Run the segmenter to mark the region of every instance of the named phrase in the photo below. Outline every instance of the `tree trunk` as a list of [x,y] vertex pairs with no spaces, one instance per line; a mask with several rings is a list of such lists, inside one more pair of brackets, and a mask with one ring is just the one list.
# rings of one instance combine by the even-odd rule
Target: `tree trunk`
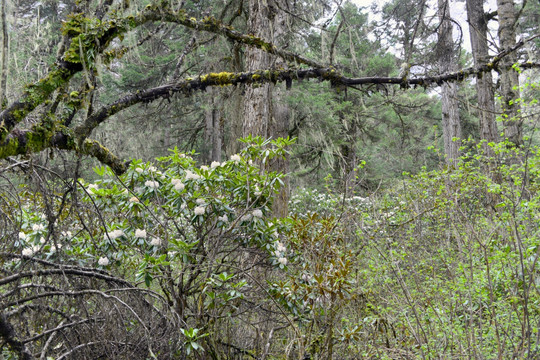
[[[228,155],[237,154],[240,150],[240,142],[237,140],[243,136],[243,115],[244,99],[243,95],[246,89],[245,84],[241,84],[231,90],[229,97],[231,106],[228,114],[228,124],[230,124],[229,132],[230,139],[226,143],[226,150]],[[244,71],[243,62],[239,45],[235,44],[232,50],[233,55],[232,60],[232,66],[234,71],[239,73]]]
[[205,117],[206,117],[205,128],[205,141],[204,148],[206,149],[206,153],[204,157],[204,162],[210,163],[213,161],[221,161],[221,140],[222,134],[221,130],[222,128],[220,118],[221,120],[221,113],[218,107],[219,101],[215,101],[218,96],[219,92],[217,88],[208,89],[209,95],[209,107],[206,112]]
[[[505,136],[512,142],[517,145],[522,145],[522,123],[518,116],[519,114],[519,104],[514,101],[520,97],[518,73],[513,69],[504,69],[501,75],[502,115],[505,127]],[[515,24],[516,26],[516,17],[514,4],[512,0],[497,0],[499,25],[498,34],[501,51],[514,47],[516,43]],[[504,68],[511,66],[517,62],[516,52],[512,52],[504,57],[501,62]]]
[[[477,76],[477,80],[476,84],[479,112],[478,116],[480,121],[480,138],[489,142],[499,142],[499,137],[495,117],[493,81],[491,72],[486,72],[481,76]],[[483,6],[483,0],[467,0],[466,5],[474,64],[477,67],[486,64],[489,58],[487,35],[487,24],[486,17]],[[488,154],[492,153],[487,145],[484,148]]]
[[[457,99],[457,87],[455,83],[450,83],[446,82],[441,86],[442,98],[442,118],[444,146],[447,164],[456,166],[460,155],[459,150],[461,143],[461,126],[459,112],[459,105]],[[456,54],[453,38],[453,24],[450,18],[449,5],[449,0],[438,0],[438,15],[441,24],[439,28],[438,39],[439,66],[441,73],[448,72],[452,72],[458,70]]]
[[[259,86],[251,86],[247,87],[244,95],[243,118],[243,129],[242,133],[244,137],[250,135],[256,136],[269,137],[268,128],[271,116],[272,90],[270,84],[262,84]],[[271,24],[269,7],[267,3],[257,0],[249,0],[249,14],[248,27],[250,32],[263,39],[272,42]],[[271,62],[268,53],[250,46],[246,51],[245,56],[246,71],[250,71],[270,68]]]
[[[274,138],[287,135],[289,118],[289,108],[279,100],[280,90],[271,84],[263,84],[257,87],[249,86],[245,90],[243,109],[243,127],[242,132],[244,137],[250,135],[268,138]],[[262,1],[258,0],[249,0],[249,16],[248,27],[251,33],[267,41],[274,43],[285,36],[286,30],[286,18],[283,13],[278,11],[277,0]],[[276,64],[276,58],[263,51],[250,47],[245,54],[246,71],[250,71],[275,67],[286,67],[286,64]],[[273,212],[276,217],[286,216],[288,207],[289,189],[288,181],[286,179],[284,186],[274,200]],[[286,173],[289,167],[288,159],[275,161],[271,169]]]
[[2,29],[2,42],[0,56],[0,109],[2,109],[5,103],[7,106],[7,78],[8,56],[8,36],[6,18],[6,0],[2,0],[0,8],[0,18]]

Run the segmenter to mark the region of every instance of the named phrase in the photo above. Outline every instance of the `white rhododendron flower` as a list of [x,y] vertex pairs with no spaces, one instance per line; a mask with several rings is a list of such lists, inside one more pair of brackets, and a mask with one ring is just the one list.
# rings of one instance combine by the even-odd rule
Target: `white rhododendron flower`
[[205,207],[203,206],[198,206],[194,208],[194,211],[195,215],[203,215],[205,212]]
[[134,196],[130,198],[129,201],[132,202],[139,202],[138,198]]
[[174,185],[174,189],[180,191],[184,190],[184,184],[182,183],[182,179],[172,179],[170,183]]
[[154,188],[154,189],[159,187],[159,182],[150,180],[148,180],[145,182],[145,186],[152,188]]
[[277,251],[282,252],[282,253],[286,251],[286,247],[280,242],[278,242],[277,245]]
[[40,238],[40,243],[43,244],[46,242],[46,239],[43,237]]
[[[124,235],[123,231],[119,229],[113,231],[108,233],[109,238],[112,240],[113,240],[119,237]],[[107,236],[108,235],[104,236],[107,237]]]
[[228,222],[228,218],[226,214],[225,215],[218,217],[218,221],[227,222]]
[[[40,216],[42,220],[44,220],[48,217],[44,214],[40,214],[42,215]],[[98,186],[96,185],[95,185],[96,187]]]
[[155,237],[154,239],[153,237],[150,243],[151,245],[156,246],[161,246],[162,242],[160,238]]
[[97,184],[89,184],[87,188],[89,190],[97,190],[99,187],[99,185]]
[[46,227],[42,224],[33,224],[32,226],[32,230],[35,231],[43,231],[45,228]]
[[240,219],[240,221],[249,221],[251,219],[252,215],[253,214],[247,214],[243,215]]
[[72,233],[69,231],[62,231],[61,235],[65,237],[71,238],[72,237]]
[[231,156],[230,159],[230,160],[235,162],[237,163],[241,161],[241,158],[239,154],[235,154]]
[[259,209],[254,209],[252,213],[254,217],[261,218],[263,217],[263,212]]
[[140,238],[146,238],[147,235],[146,230],[142,229],[136,229],[135,232],[135,237]]
[[286,260],[288,259],[284,257],[280,257],[278,260],[279,263],[283,265],[287,265],[288,260]]
[[102,266],[106,266],[109,265],[109,259],[106,257],[100,257],[98,261],[98,265]]
[[186,180],[196,180],[200,179],[200,177],[199,175],[192,172],[188,170],[186,170]]
[[18,239],[25,240],[27,238],[26,234],[23,232],[19,232],[18,237],[20,238]]
[[214,161],[212,162],[210,167],[213,169],[218,167],[221,166],[221,163],[216,161]]
[[157,167],[151,166],[150,165],[149,171],[154,172],[156,172],[157,169],[155,168]]
[[258,197],[262,195],[262,192],[260,191],[256,191],[255,190],[254,195]]
[[143,169],[138,167],[134,170],[140,174],[141,173],[145,170]]
[[33,254],[33,249],[31,248],[26,248],[22,250],[22,255],[27,256],[32,256]]
[[205,200],[201,198],[200,198],[196,200],[196,203],[199,205],[201,205],[205,203]]
[[208,171],[209,170],[208,166],[201,166],[200,169],[204,171]]

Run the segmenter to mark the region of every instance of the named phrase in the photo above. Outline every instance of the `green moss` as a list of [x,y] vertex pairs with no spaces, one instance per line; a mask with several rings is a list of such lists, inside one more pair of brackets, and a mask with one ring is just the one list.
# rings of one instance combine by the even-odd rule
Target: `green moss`
[[19,147],[18,139],[14,138],[10,138],[8,142],[0,146],[0,159],[4,159],[8,157],[9,156],[17,155],[18,151],[18,145]]
[[261,41],[261,47],[264,51],[269,52],[272,50],[272,45],[268,43],[266,43]]
[[96,158],[102,163],[110,166],[113,171],[117,174],[121,174],[125,172],[127,168],[126,164],[125,164],[118,158],[107,148],[98,142],[94,140],[89,139],[85,139],[81,146],[80,151],[85,154],[92,156]]
[[7,136],[8,132],[7,128],[3,125],[3,121],[2,124],[0,127],[0,138],[5,138]]
[[65,22],[63,22],[61,31],[63,35],[66,35],[72,37],[76,36],[82,33],[83,29],[83,24],[87,22],[89,18],[85,18],[81,12],[77,14],[70,14]]

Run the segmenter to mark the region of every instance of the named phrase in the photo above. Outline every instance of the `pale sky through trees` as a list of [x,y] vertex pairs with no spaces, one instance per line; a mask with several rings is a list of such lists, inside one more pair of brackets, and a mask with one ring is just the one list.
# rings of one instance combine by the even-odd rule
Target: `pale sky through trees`
[[[471,51],[467,20],[466,18],[465,1],[454,1],[450,1],[450,9],[453,19],[457,21],[462,28],[463,45],[467,51]],[[374,18],[369,9],[374,2],[380,7],[389,1],[385,0],[352,0],[352,2],[365,8],[370,14],[370,19]],[[497,9],[495,0],[488,0],[484,7],[485,11],[488,13]],[[460,36],[458,29],[454,29],[454,39],[458,40]],[[496,22],[490,22],[490,28],[494,31],[496,31]],[[431,12],[434,12],[436,8],[434,3],[431,7]]]

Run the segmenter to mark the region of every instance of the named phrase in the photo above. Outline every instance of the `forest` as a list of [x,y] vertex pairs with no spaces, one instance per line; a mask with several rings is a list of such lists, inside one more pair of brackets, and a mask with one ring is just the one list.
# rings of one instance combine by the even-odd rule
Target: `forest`
[[299,359],[540,359],[540,1],[534,0],[354,0],[0,0],[0,359],[49,360],[74,359]]

